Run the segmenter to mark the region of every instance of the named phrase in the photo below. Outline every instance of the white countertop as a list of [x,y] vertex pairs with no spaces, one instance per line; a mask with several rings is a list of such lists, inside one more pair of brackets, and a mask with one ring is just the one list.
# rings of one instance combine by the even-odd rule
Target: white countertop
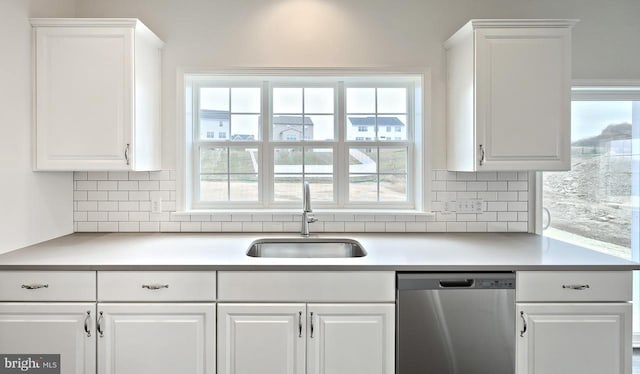
[[240,234],[134,233],[84,234],[76,233],[0,255],[0,269],[9,270],[33,269],[48,270],[248,270],[386,270],[409,271],[474,271],[539,270],[640,270],[640,264],[586,249],[560,241],[531,234],[513,233],[349,234],[328,234],[312,235],[317,238],[350,238],[360,242],[368,254],[360,258],[254,258],[246,256],[246,252],[252,242],[259,238],[301,238],[295,234]]

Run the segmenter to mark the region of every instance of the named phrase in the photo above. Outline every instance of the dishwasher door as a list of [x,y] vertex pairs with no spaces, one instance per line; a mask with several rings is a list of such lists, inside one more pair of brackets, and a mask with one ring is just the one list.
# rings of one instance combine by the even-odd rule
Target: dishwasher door
[[515,374],[515,273],[398,273],[397,332],[397,374]]

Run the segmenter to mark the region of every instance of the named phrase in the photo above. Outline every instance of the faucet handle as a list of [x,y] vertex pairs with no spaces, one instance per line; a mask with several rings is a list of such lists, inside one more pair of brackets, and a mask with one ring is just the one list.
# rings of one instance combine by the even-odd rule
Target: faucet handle
[[307,218],[307,222],[309,223],[313,223],[318,221],[318,218],[317,218],[310,216]]

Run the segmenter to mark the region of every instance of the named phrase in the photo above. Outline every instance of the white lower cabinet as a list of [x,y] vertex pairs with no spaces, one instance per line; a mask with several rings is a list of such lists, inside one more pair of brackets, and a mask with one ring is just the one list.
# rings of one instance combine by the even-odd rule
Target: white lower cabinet
[[517,340],[517,374],[631,374],[631,354],[632,348],[631,325],[632,307],[630,303],[542,303],[538,304],[517,304],[517,316],[520,331]]
[[218,374],[304,374],[305,370],[306,324],[306,306],[303,302],[299,304],[218,304]]
[[93,325],[96,307],[94,303],[50,303],[0,303],[0,353],[5,354],[35,355],[40,354],[60,354],[60,374],[87,374],[95,372],[96,356],[96,337]]
[[98,334],[98,374],[215,374],[215,329],[216,323],[214,303],[200,303],[196,304],[170,303],[155,304],[147,303],[132,304],[128,303],[99,303],[97,328]]
[[308,304],[307,310],[313,330],[309,332],[307,351],[307,374],[393,374],[395,369],[395,305],[391,304]]
[[395,321],[393,304],[307,304],[303,303],[287,304],[240,303],[238,304],[218,304],[218,374],[317,374],[321,373],[328,374],[394,374],[394,357]]

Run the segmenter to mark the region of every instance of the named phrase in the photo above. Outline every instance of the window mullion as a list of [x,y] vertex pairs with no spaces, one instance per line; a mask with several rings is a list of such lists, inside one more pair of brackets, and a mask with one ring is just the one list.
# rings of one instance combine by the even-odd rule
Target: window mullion
[[334,187],[336,194],[337,205],[342,209],[348,201],[349,177],[348,175],[349,169],[348,165],[349,161],[349,152],[345,142],[346,140],[346,101],[345,86],[343,81],[338,82],[336,93],[337,99],[336,107],[337,111],[336,115],[337,131],[337,154],[334,158]]
[[261,130],[262,138],[262,153],[263,161],[261,169],[259,172],[259,177],[261,192],[261,204],[266,207],[270,206],[274,200],[273,191],[274,176],[273,157],[273,153],[271,139],[271,87],[268,81],[264,81],[261,88],[262,95],[261,96],[262,126]]

